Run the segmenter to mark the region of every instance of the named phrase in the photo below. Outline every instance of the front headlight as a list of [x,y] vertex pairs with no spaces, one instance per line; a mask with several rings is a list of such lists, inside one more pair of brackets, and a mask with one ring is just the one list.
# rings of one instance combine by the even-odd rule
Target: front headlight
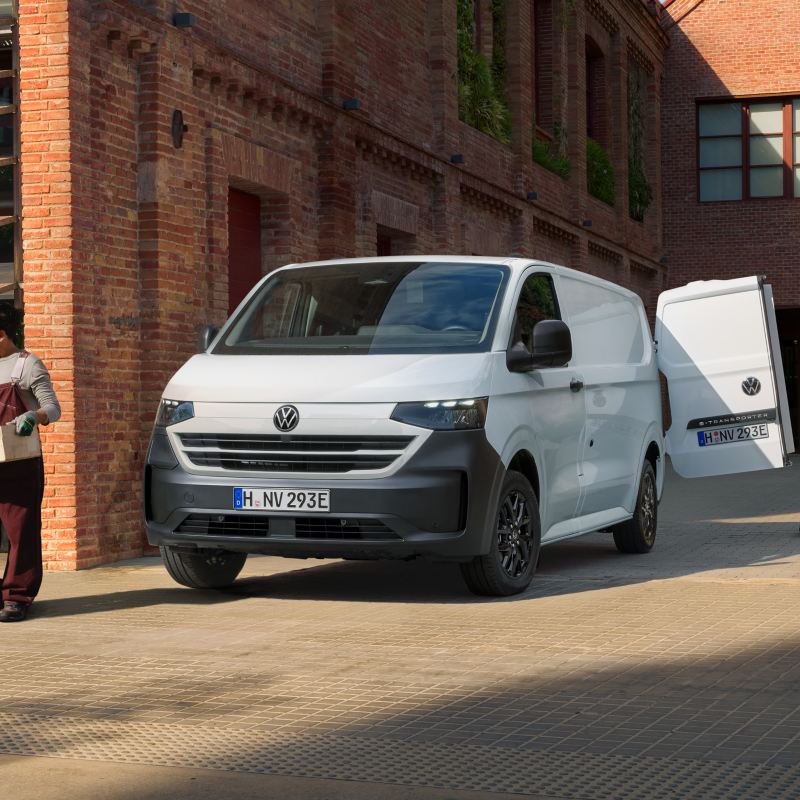
[[194,410],[192,402],[184,401],[178,401],[163,399],[160,404],[155,425],[164,427],[179,423],[194,417]]
[[391,416],[393,420],[425,428],[436,430],[461,430],[480,429],[484,427],[488,406],[488,397],[471,399],[421,402],[399,403],[395,408]]

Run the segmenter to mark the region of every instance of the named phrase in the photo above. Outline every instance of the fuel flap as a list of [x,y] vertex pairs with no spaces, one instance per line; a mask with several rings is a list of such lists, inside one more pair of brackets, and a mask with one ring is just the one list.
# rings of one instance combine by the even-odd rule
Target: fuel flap
[[659,296],[655,331],[658,365],[667,381],[672,424],[666,434],[666,449],[677,472],[684,477],[702,477],[784,467],[788,453],[793,451],[793,439],[771,287],[756,276],[731,280],[699,281],[663,293]]

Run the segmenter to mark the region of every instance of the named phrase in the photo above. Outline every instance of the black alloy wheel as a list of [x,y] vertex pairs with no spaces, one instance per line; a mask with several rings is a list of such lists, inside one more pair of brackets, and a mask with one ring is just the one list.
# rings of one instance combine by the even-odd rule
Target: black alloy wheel
[[469,589],[475,594],[487,596],[508,596],[522,592],[529,586],[538,562],[540,545],[540,523],[537,499],[530,482],[520,472],[508,470],[500,494],[492,532],[489,552],[461,565],[462,574]]
[[649,552],[654,547],[657,531],[657,519],[658,505],[655,470],[649,461],[645,461],[641,473],[636,505],[632,519],[614,526],[613,530],[614,540],[618,550],[624,553],[640,554]]
[[532,517],[525,494],[514,488],[505,497],[500,506],[497,521],[497,546],[504,572],[511,578],[517,578],[525,572],[532,556],[534,547]]

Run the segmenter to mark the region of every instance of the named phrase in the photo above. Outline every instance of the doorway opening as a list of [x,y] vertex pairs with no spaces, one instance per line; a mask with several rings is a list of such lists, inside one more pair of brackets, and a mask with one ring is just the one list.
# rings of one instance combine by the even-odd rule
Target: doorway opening
[[793,431],[795,448],[800,448],[800,308],[790,308],[788,309],[776,309],[779,338]]
[[228,209],[229,255],[228,268],[228,315],[234,310],[263,275],[262,264],[261,231],[262,231],[261,200],[259,196],[230,187]]

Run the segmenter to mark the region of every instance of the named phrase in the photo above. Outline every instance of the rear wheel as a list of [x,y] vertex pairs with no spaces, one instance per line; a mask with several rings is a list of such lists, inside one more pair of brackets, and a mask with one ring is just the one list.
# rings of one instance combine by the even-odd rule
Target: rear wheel
[[190,551],[185,551],[169,546],[161,546],[160,549],[163,562],[169,575],[179,584],[195,589],[214,589],[227,587],[233,583],[243,567],[248,554],[213,549]]
[[505,477],[496,514],[490,552],[461,565],[462,574],[469,589],[475,594],[487,596],[508,596],[524,591],[530,584],[538,561],[540,544],[540,523],[537,499],[529,481],[520,473],[510,470]]
[[619,551],[625,553],[645,553],[651,550],[655,542],[657,527],[657,503],[656,480],[655,472],[652,465],[649,461],[645,461],[642,469],[636,505],[632,519],[614,526],[613,533],[615,543]]

